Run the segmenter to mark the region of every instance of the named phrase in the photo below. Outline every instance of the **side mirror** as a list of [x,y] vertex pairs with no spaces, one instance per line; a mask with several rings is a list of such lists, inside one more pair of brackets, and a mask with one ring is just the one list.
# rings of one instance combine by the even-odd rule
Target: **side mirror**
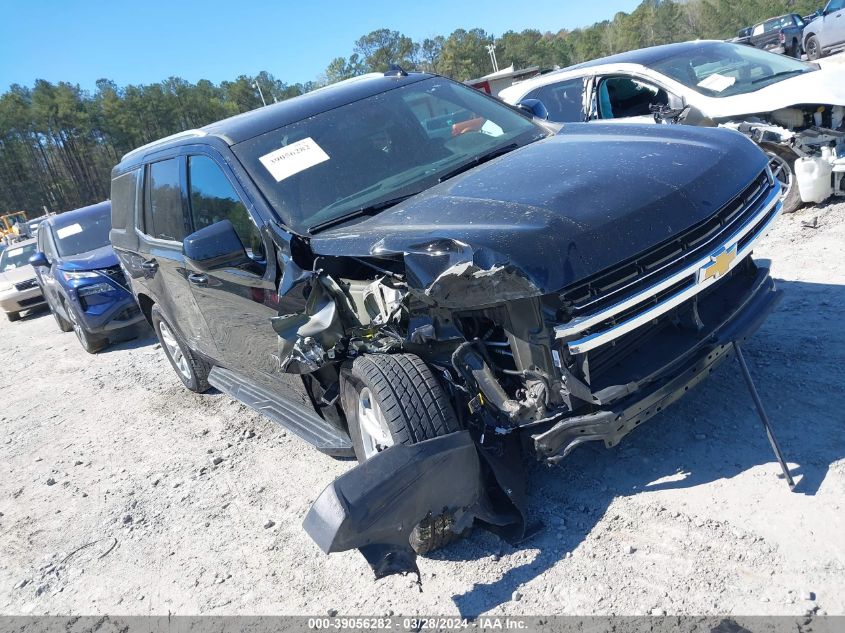
[[517,106],[522,112],[528,116],[537,118],[543,120],[547,120],[549,116],[548,110],[539,99],[524,99],[517,104]]
[[199,230],[186,237],[183,241],[183,254],[198,270],[206,271],[222,267],[236,267],[246,262],[250,261],[247,255],[243,245],[232,224],[229,220],[222,220]]
[[31,256],[28,261],[30,265],[36,268],[39,267],[49,267],[50,263],[47,258],[44,252],[38,251]]

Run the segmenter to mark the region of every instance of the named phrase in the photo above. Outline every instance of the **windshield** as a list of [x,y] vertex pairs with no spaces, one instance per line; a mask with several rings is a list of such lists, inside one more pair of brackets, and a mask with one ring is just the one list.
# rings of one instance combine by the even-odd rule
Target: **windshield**
[[110,209],[107,205],[104,210],[94,215],[87,215],[81,218],[76,222],[53,227],[53,233],[59,255],[65,257],[91,251],[109,244],[109,233],[111,226],[111,218]]
[[685,51],[650,64],[651,68],[666,75],[706,96],[723,97],[749,93],[787,78],[816,70],[814,66],[783,55],[778,55],[747,46],[735,44],[706,42]]
[[34,242],[23,246],[12,245],[0,253],[0,272],[5,272],[29,264],[28,260],[36,251],[36,245]]
[[482,160],[491,153],[524,145],[545,136],[546,132],[521,115],[475,90],[445,79],[429,78],[372,96],[264,134],[236,145],[233,149],[281,217],[293,230],[302,233],[331,224],[347,216],[424,190],[468,163]]

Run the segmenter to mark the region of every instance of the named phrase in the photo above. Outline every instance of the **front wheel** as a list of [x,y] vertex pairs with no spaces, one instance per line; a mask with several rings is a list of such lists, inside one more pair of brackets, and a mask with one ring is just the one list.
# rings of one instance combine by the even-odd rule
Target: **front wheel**
[[10,322],[14,322],[20,320],[21,316],[19,312],[7,312],[6,314],[7,318]]
[[87,352],[93,354],[97,353],[107,346],[108,339],[93,334],[85,328],[84,324],[79,316],[76,312],[73,306],[65,302],[64,306],[70,320],[71,326],[83,348]]
[[[413,354],[368,354],[356,358],[349,372],[344,373],[342,399],[356,456],[361,463],[391,446],[400,443],[409,445],[458,431],[460,427],[448,397],[436,378],[422,359]],[[410,544],[419,555],[449,544],[463,536],[452,530],[453,516],[445,513],[422,520],[411,533]]]
[[823,57],[823,50],[816,35],[812,35],[805,41],[805,50],[809,60],[812,61],[816,61],[822,57]]
[[775,179],[781,184],[782,190],[781,199],[784,213],[794,213],[802,204],[793,168],[796,158],[795,154],[786,148],[770,145],[763,145],[762,148],[769,158],[769,165]]
[[[51,312],[52,313],[61,332],[68,332],[73,331],[73,324],[69,321],[60,315],[58,311],[54,308],[52,302],[48,299],[46,293],[44,295]],[[65,311],[68,312],[68,310],[65,306]]]

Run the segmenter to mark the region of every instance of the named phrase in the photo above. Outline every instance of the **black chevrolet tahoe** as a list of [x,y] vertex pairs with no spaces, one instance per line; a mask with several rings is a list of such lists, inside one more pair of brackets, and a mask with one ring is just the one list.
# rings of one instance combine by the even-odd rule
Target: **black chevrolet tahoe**
[[326,552],[359,548],[378,576],[416,570],[415,555],[454,540],[474,523],[510,539],[521,539],[526,527],[525,456],[556,463],[581,443],[599,441],[609,447],[696,385],[732,353],[733,345],[755,331],[780,297],[767,270],[749,255],[780,211],[780,189],[754,143],[733,131],[682,126],[568,125],[555,134],[491,97],[445,78],[398,70],[368,75],[149,144],[127,154],[113,170],[111,239],[142,311],[156,331],[169,362],[187,388],[201,393],[212,386],[249,405],[329,455],[358,457],[360,464],[327,486],[305,518],[305,529]]

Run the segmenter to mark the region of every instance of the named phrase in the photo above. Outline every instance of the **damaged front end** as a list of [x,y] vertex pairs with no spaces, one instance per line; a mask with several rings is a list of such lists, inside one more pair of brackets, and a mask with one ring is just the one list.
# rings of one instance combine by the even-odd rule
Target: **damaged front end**
[[787,161],[786,169],[794,173],[794,183],[788,183],[784,177],[784,185],[792,184],[796,187],[801,203],[821,203],[832,195],[845,196],[845,125],[845,107],[841,105],[806,104],[779,109],[769,113],[746,117],[742,120],[726,120],[719,124],[724,127],[736,130],[750,138],[773,155],[773,169],[778,170],[782,161]]
[[[749,252],[781,210],[779,187],[768,169],[719,213],[664,243],[559,292],[548,292],[537,279],[515,268],[502,255],[447,238],[410,246],[400,254],[380,243],[372,250],[379,255],[352,267],[327,256],[307,279],[310,286],[305,315],[276,320],[283,365],[297,371],[319,372],[321,381],[340,380],[344,363],[358,355],[399,351],[418,355],[442,377],[464,430],[413,445],[393,445],[337,479],[320,495],[305,520],[305,529],[326,553],[358,548],[379,577],[398,572],[418,572],[409,536],[420,521],[448,514],[452,531],[460,532],[475,521],[513,541],[525,534],[526,517],[523,455],[529,454],[554,465],[583,442],[600,441],[609,447],[696,385],[732,353],[732,345],[755,331],[780,298],[766,268],[754,264]],[[348,278],[355,269],[364,279]],[[325,393],[338,392],[326,384]]]

